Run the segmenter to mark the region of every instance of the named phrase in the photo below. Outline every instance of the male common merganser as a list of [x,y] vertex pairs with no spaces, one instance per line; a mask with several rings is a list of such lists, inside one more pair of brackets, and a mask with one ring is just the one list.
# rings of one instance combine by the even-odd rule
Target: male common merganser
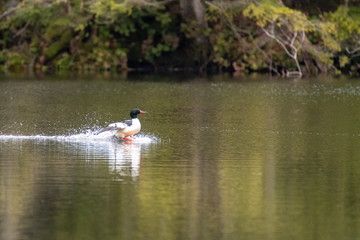
[[141,126],[139,119],[137,118],[137,114],[148,113],[137,108],[136,108],[132,110],[131,109],[130,115],[132,119],[130,120],[126,120],[122,122],[113,123],[109,124],[106,128],[104,128],[97,133],[98,134],[99,134],[106,131],[116,131],[115,136],[115,137],[124,138],[122,139],[131,141],[132,139],[128,138],[140,132]]

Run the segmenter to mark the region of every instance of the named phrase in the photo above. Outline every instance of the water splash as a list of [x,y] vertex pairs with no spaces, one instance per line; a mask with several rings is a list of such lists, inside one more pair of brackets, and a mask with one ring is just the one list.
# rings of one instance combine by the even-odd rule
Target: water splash
[[112,132],[104,132],[100,134],[97,134],[98,130],[87,130],[77,134],[51,136],[41,135],[0,135],[0,143],[10,143],[21,144],[28,141],[34,142],[38,145],[51,145],[60,143],[60,150],[66,151],[66,154],[80,156],[80,158],[85,160],[88,165],[104,165],[104,164],[108,165],[110,171],[113,176],[113,181],[122,181],[124,177],[129,177],[136,179],[140,172],[140,164],[143,153],[144,154],[154,147],[153,143],[159,142],[160,139],[152,135],[142,133],[137,135],[133,141],[126,141],[114,138]]
[[[66,135],[57,135],[53,136],[41,135],[0,135],[0,141],[13,140],[32,140],[43,141],[48,140],[68,142],[122,142],[125,140],[115,138],[112,132],[104,132],[97,135],[97,131],[91,130],[86,130],[85,132],[76,134]],[[151,143],[160,142],[160,139],[152,135],[146,134],[141,133],[141,134],[136,135],[132,142],[137,143]]]

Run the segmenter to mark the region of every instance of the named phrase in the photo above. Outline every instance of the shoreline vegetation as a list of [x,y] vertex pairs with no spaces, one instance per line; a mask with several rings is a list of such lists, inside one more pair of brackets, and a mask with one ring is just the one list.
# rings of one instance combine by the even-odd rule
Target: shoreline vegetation
[[229,72],[239,74],[260,73],[290,77],[313,76],[320,74],[342,74],[360,76],[360,0],[320,0],[306,1],[284,0],[103,0],[0,0],[0,72],[47,72],[70,71],[85,73],[97,71],[123,72],[130,71],[162,71]]

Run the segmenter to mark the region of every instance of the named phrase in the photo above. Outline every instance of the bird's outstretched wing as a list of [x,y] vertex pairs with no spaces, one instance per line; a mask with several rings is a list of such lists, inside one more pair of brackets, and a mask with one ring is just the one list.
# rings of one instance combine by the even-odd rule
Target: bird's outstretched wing
[[131,126],[132,124],[132,120],[126,120],[120,123],[125,124],[128,126]]
[[106,127],[100,130],[97,134],[97,135],[103,132],[108,131],[116,131],[114,130],[118,131],[123,129],[126,128],[126,127],[131,125],[131,120],[127,120],[123,122],[112,123],[110,124]]

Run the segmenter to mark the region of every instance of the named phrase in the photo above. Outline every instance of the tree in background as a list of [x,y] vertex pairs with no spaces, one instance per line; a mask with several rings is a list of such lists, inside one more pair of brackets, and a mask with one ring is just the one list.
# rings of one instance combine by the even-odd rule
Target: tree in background
[[268,72],[290,76],[332,71],[355,73],[359,71],[360,61],[360,10],[358,0],[345,0],[341,2],[330,0],[324,5],[314,8],[315,3],[323,4],[326,0],[316,0],[306,5],[302,2],[289,0],[101,0],[20,0],[0,1],[0,69],[5,70],[37,69],[42,71],[68,69],[80,71],[109,70],[126,70],[130,68],[173,69],[198,69],[202,71],[213,69],[241,72]]
[[51,69],[104,70],[114,68],[127,69],[128,52],[132,49],[137,49],[134,55],[141,56],[145,60],[152,61],[153,58],[171,50],[177,43],[176,34],[171,34],[171,21],[170,14],[164,10],[164,2],[148,0],[126,0],[122,1],[108,0],[54,0],[52,1],[30,1],[14,2],[0,17],[0,27],[3,37],[0,46],[0,60],[4,65],[5,69],[17,69],[25,67],[32,69]]
[[[309,58],[315,59],[317,67],[324,71],[332,65],[331,60],[334,51],[339,51],[340,47],[333,38],[336,29],[333,23],[311,19],[300,11],[289,8],[283,5],[281,1],[264,0],[257,3],[246,3],[242,0],[243,8],[235,8],[232,1],[224,1],[210,4],[219,11],[218,15],[222,15],[227,25],[234,33],[235,38],[243,45],[247,45],[251,46],[246,50],[254,52],[251,48],[265,57],[258,56],[250,62],[248,58],[242,57],[241,62],[248,61],[249,65],[243,65],[241,69],[249,67],[252,68],[266,64],[269,71],[289,76],[294,75],[303,76],[304,63],[309,73],[311,71]],[[314,35],[319,36],[314,43],[310,42],[308,38]],[[244,17],[253,20],[256,24],[255,26],[248,23]],[[284,56],[290,58],[292,62],[289,62]],[[239,55],[245,55],[240,50]],[[277,46],[273,44],[274,40]],[[263,59],[263,63],[259,62]],[[257,60],[258,64],[254,64]],[[244,41],[245,37],[248,40]],[[322,47],[319,47],[320,43]]]
[[325,14],[325,18],[337,26],[337,30],[335,33],[335,38],[337,42],[341,45],[341,50],[338,55],[338,63],[340,68],[345,68],[346,71],[353,72],[359,69],[360,59],[360,7],[350,7],[345,5],[340,7],[334,12]]
[[303,74],[299,61],[299,54],[302,49],[307,33],[314,30],[314,26],[303,13],[286,7],[274,1],[262,1],[259,5],[251,4],[244,11],[244,16],[254,19],[256,23],[265,34],[276,41],[280,45],[287,55],[293,60],[296,67],[296,71],[286,70],[286,76],[297,75],[302,76]]

